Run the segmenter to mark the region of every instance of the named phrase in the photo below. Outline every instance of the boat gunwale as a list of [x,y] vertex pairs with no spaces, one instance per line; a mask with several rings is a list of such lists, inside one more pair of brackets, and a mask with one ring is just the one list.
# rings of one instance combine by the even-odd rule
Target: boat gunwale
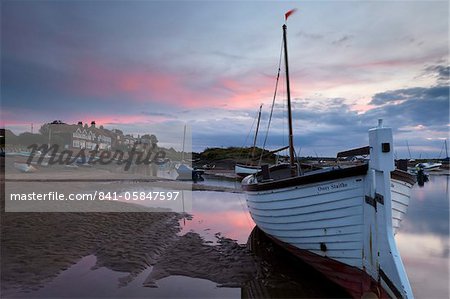
[[395,169],[395,170],[391,172],[391,179],[407,183],[411,185],[411,186],[415,184],[416,182],[417,181],[415,176],[405,171],[399,169]]
[[[365,175],[369,169],[368,164],[364,164],[345,168],[333,169],[329,171],[312,174],[307,174],[300,176],[296,176],[278,180],[251,184],[242,184],[242,189],[245,191],[260,191],[292,187],[333,180],[350,177],[357,176]],[[277,165],[269,170],[277,170]]]
[[260,166],[256,165],[249,165],[238,163],[237,164],[236,162],[235,167],[239,167],[248,169],[257,170],[259,171],[261,168]]
[[[346,168],[341,168],[329,170],[329,171],[312,174],[307,174],[300,176],[291,177],[283,179],[265,182],[260,182],[252,184],[242,184],[242,189],[245,191],[261,191],[285,188],[310,184],[356,176],[365,175],[369,169],[368,163],[360,165],[353,166]],[[397,169],[391,172],[391,179],[403,182],[412,185],[416,184],[416,178],[407,172]],[[277,165],[270,168],[271,171],[277,170],[286,165]]]

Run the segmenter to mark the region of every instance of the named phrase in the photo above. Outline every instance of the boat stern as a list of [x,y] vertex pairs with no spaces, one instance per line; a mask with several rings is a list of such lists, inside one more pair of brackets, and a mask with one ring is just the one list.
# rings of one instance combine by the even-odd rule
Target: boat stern
[[370,156],[369,169],[364,207],[365,235],[363,254],[363,269],[373,277],[392,298],[413,298],[413,293],[394,238],[392,216],[391,172],[395,169],[393,153],[393,144],[392,129],[383,127],[381,119],[377,127],[369,131]]

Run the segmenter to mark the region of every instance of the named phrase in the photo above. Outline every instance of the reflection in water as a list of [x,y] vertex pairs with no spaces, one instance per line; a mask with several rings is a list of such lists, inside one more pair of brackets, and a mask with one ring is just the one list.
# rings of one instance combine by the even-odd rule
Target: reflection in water
[[416,174],[417,182],[418,186],[423,187],[425,183],[429,181],[429,179],[428,174],[425,173],[423,169],[419,169]]
[[[69,297],[230,297],[234,298],[315,297],[347,297],[346,293],[319,273],[275,244],[259,230],[254,228],[254,224],[248,213],[244,195],[234,193],[193,191],[193,217],[180,222],[181,229],[177,226],[179,217],[171,213],[47,213],[44,218],[42,213],[8,213],[2,215],[2,292],[6,287],[12,296]],[[448,298],[449,224],[449,205],[448,192],[449,176],[431,176],[429,182],[422,188],[415,186],[407,216],[403,222],[396,239],[416,298]],[[242,288],[217,288],[217,285]]]
[[191,220],[184,222],[182,226],[181,235],[191,231],[200,234],[205,240],[213,243],[217,240],[216,235],[219,234],[236,241],[241,244],[245,244],[252,229],[255,225],[253,221],[248,213],[244,195],[236,193],[213,192],[203,191],[194,191],[192,196],[193,216]]
[[241,185],[239,181],[227,178],[213,177],[209,176],[205,176],[205,180],[201,182],[196,183],[200,185],[215,186],[231,188],[240,189]]
[[142,287],[146,278],[152,271],[152,267],[148,268],[139,275],[134,281],[127,285],[119,288],[114,288],[112,282],[117,281],[128,274],[127,273],[114,271],[107,268],[93,269],[97,262],[96,256],[90,255],[85,257],[65,271],[44,287],[35,292],[14,294],[14,297],[32,298],[59,298],[63,297],[76,298],[186,298],[192,296],[192,290],[196,289],[195,298],[210,298],[214,297],[227,298],[239,298],[239,289],[233,288],[217,288],[217,284],[208,280],[186,277],[188,276],[172,276],[164,278],[158,281],[158,288],[148,288]]
[[179,216],[173,213],[7,213],[1,215],[1,292],[20,291],[35,291],[53,279],[63,270],[67,269],[81,258],[93,254],[97,257],[95,269],[106,268],[114,271],[127,272],[126,276],[122,279],[109,284],[114,288],[128,284],[140,273],[157,260],[163,250],[176,241],[176,234],[179,230],[177,225]]
[[424,234],[433,234],[448,240],[449,232],[449,200],[448,185],[450,176],[430,176],[430,182],[423,187],[414,186],[413,190],[412,199],[409,207],[408,214],[402,226],[401,231],[407,233],[423,235]]
[[431,175],[428,182],[422,187],[418,185],[414,186],[408,213],[402,224],[399,234],[396,237],[397,244],[401,254],[414,293],[416,298],[449,298],[449,291],[448,287],[449,275],[449,188],[448,190],[450,176],[439,176]]

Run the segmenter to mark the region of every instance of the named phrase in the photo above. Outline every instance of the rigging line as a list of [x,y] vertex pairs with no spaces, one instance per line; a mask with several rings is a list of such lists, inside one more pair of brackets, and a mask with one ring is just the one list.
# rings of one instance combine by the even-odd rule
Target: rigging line
[[442,152],[443,154],[445,144],[444,142],[441,147],[441,148],[438,158],[439,160],[441,157]]
[[[257,117],[256,115],[253,119],[253,121],[250,129],[247,135],[243,145],[242,146],[239,152],[239,153],[238,157],[241,158],[243,154],[244,148],[247,143],[249,137],[251,132],[252,132],[254,126],[256,121],[256,117]],[[247,158],[248,160],[248,157]]]
[[[257,144],[254,144],[253,147],[252,151],[249,151],[248,151],[245,163],[246,165],[251,164],[252,164],[251,159],[252,152],[254,150],[254,146]],[[247,138],[248,138],[250,134],[253,130],[253,128],[257,119],[259,118],[259,111],[255,116],[254,120],[253,121],[250,132],[248,133]],[[256,131],[255,136],[257,133],[258,127],[256,127]],[[244,148],[240,149],[243,150]],[[259,126],[259,121],[258,124]],[[247,143],[247,140],[246,141]]]
[[[287,102],[287,98],[286,89],[284,88],[285,84],[285,82],[283,82],[282,87],[283,85],[282,92],[282,102],[283,106],[282,109],[283,113],[282,118],[282,143],[283,147],[286,143],[285,144],[286,134],[286,130],[288,126],[286,122],[287,117],[288,119]],[[289,151],[287,148],[285,151],[284,149],[285,156],[288,157],[289,155]]]
[[266,133],[263,144],[259,162],[259,165],[261,165],[264,152],[267,140],[270,127],[274,108],[275,101],[277,93],[278,86],[281,69],[282,58],[283,52],[284,41],[282,39],[279,62],[278,67],[278,71],[276,81],[274,94],[271,109],[267,127]]

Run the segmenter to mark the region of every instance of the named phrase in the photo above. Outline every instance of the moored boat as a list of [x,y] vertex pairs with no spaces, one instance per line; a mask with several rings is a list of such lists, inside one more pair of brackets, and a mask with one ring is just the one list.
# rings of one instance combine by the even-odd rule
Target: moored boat
[[[239,163],[236,163],[235,168],[235,174],[240,177],[244,177],[250,174],[254,174],[260,170],[260,165],[254,165],[250,163],[243,164]],[[257,120],[257,124],[255,132],[253,144],[250,158],[254,159],[257,140],[259,129],[261,117],[262,107],[262,103],[259,108],[258,116]]]
[[14,162],[14,168],[20,171],[20,172],[29,173],[36,172],[36,168],[29,164],[20,162]]
[[415,168],[418,169],[422,169],[428,171],[439,170],[442,165],[442,163],[430,162],[426,162],[424,163],[419,163],[415,165]]
[[245,192],[250,213],[257,226],[275,241],[345,288],[356,298],[371,294],[381,297],[402,298],[413,298],[413,293],[395,242],[394,236],[406,212],[410,197],[410,191],[415,179],[409,174],[395,169],[392,130],[383,126],[381,119],[376,127],[369,131],[369,144],[368,151],[370,158],[368,162],[356,165],[331,167],[303,173],[294,160],[293,138],[286,36],[287,26],[283,25],[283,38],[287,89],[290,163],[271,167],[263,166],[260,172],[246,177],[242,182],[242,187]]
[[204,170],[203,170],[192,168],[191,163],[187,163],[185,159],[185,150],[186,128],[186,124],[184,127],[182,153],[181,162],[175,165],[175,169],[178,175],[176,179],[179,180],[191,180],[195,182],[198,181],[202,181],[205,179],[201,176],[204,174]]
[[261,170],[262,169],[258,166],[254,166],[241,164],[236,164],[235,167],[235,174],[241,177],[243,177],[247,176],[251,174],[254,174]]

